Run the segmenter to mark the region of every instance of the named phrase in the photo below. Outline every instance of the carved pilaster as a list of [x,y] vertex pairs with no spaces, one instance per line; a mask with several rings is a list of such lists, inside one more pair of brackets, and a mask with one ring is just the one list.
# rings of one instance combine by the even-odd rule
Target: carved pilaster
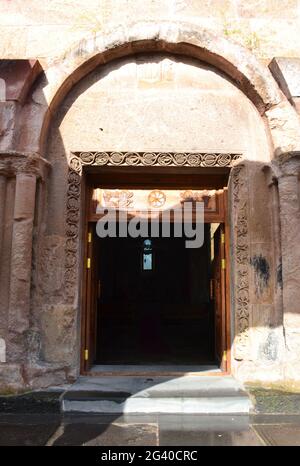
[[11,362],[20,362],[26,360],[26,340],[30,322],[30,299],[32,244],[33,238],[33,225],[35,213],[35,203],[37,179],[45,179],[47,168],[51,165],[36,153],[23,153],[15,151],[0,152],[0,174],[2,190],[5,194],[5,187],[11,183],[5,178],[15,178],[15,195],[9,198],[14,199],[10,265],[8,272],[10,276],[8,315],[7,360]]
[[0,264],[1,262],[1,258],[3,239],[3,233],[4,223],[5,213],[6,193],[6,178],[0,171]]
[[12,241],[10,284],[10,293],[8,319],[8,328],[9,332],[7,348],[8,362],[20,362],[26,358],[26,333],[29,328],[30,300],[31,269],[32,247],[32,238],[35,204],[36,182],[36,176],[31,173],[18,173],[16,177],[16,187]]
[[235,305],[235,342],[234,357],[238,360],[242,360],[246,358],[248,354],[249,336],[249,309],[250,305],[249,294],[249,265],[250,261],[249,250],[248,225],[248,189],[245,180],[246,166],[240,165],[232,169],[232,189],[233,211],[233,218],[234,254],[233,252],[234,268],[235,293],[234,297]]

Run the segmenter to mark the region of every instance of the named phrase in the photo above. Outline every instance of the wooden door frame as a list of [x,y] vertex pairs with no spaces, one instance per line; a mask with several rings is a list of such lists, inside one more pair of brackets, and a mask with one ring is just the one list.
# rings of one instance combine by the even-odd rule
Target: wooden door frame
[[[222,335],[223,357],[220,367],[221,372],[189,372],[175,371],[169,372],[163,371],[151,372],[151,376],[180,376],[184,375],[205,376],[223,376],[231,374],[231,318],[230,307],[231,305],[230,292],[230,223],[228,205],[228,188],[224,187],[224,194],[222,197],[223,204],[219,216],[214,215],[205,217],[205,223],[219,223],[224,224],[225,236],[225,248],[224,252],[225,256],[225,307],[222,318]],[[127,376],[148,376],[150,372],[139,370],[140,371],[104,372],[98,373],[87,370],[85,361],[86,339],[87,311],[87,270],[86,265],[87,261],[88,241],[88,234],[89,224],[98,220],[97,216],[91,216],[90,209],[90,201],[95,179],[99,178],[101,181],[101,172],[97,177],[85,174],[82,189],[83,193],[82,204],[84,209],[82,235],[82,267],[81,298],[81,321],[80,362],[80,374],[92,376],[116,376],[120,375]],[[198,185],[197,190],[204,189]],[[172,190],[177,188],[172,185]],[[139,170],[142,176],[143,170]],[[180,178],[179,172],[176,177]],[[163,189],[161,186],[156,187]],[[189,189],[196,189],[194,187]]]

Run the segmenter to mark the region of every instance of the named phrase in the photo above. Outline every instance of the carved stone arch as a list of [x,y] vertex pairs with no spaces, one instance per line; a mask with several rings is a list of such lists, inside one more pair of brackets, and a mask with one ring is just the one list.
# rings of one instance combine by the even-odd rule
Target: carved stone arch
[[[45,149],[49,127],[52,116],[66,95],[77,82],[98,66],[118,58],[142,52],[168,52],[198,59],[213,66],[226,74],[243,92],[254,104],[261,115],[265,115],[273,142],[275,155],[290,151],[300,149],[300,123],[295,111],[280,90],[267,67],[261,64],[250,51],[224,37],[191,23],[166,21],[159,23],[149,22],[136,22],[125,28],[120,26],[111,30],[104,30],[97,34],[93,34],[82,40],[58,59],[53,61],[45,72],[44,78],[35,88],[32,101],[29,105],[36,116],[36,124],[34,128],[28,128],[24,122],[31,120],[24,117],[22,128],[16,128],[17,132],[25,134],[31,132],[31,137],[18,137],[23,150],[36,151],[43,154]],[[28,114],[28,106],[23,111]]]
[[[257,61],[253,54],[240,46],[195,25],[184,23],[163,22],[159,24],[148,22],[134,24],[125,30],[121,27],[111,31],[102,31],[100,35],[93,35],[83,40],[58,60],[53,62],[45,74],[45,80],[38,85],[34,93],[33,100],[36,104],[37,123],[30,141],[42,155],[44,152],[51,118],[66,95],[77,82],[98,66],[120,57],[128,56],[140,52],[167,52],[195,58],[212,65],[229,76],[254,104],[260,114],[268,123],[275,155],[300,148],[300,126],[296,113],[279,89],[268,69]],[[78,273],[80,206],[81,170],[84,165],[119,165],[126,164],[135,165],[200,166],[204,162],[216,167],[219,162],[227,163],[225,154],[183,153],[122,153],[84,152],[70,156],[67,190],[65,266],[65,290],[67,302],[73,303],[78,289]],[[232,213],[234,217],[234,226],[232,230],[233,246],[234,282],[235,333],[237,340],[235,357],[239,360],[246,358],[248,350],[249,318],[249,268],[248,198],[246,178],[247,167],[244,163],[232,168]]]

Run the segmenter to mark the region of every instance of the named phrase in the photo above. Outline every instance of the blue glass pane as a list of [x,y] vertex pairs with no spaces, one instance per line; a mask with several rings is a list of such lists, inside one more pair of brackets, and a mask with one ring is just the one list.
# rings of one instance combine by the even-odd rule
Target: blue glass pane
[[152,270],[152,253],[148,254],[143,254],[143,270]]

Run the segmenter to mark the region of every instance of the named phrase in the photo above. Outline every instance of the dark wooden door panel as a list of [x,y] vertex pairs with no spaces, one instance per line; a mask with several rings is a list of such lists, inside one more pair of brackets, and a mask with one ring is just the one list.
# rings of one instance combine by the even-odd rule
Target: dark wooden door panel
[[88,229],[88,240],[86,266],[87,270],[86,277],[86,319],[85,338],[84,361],[84,368],[86,371],[90,369],[95,360],[96,348],[97,311],[98,291],[99,284],[98,281],[98,268],[97,253],[98,243],[95,239],[95,224],[90,223]]

